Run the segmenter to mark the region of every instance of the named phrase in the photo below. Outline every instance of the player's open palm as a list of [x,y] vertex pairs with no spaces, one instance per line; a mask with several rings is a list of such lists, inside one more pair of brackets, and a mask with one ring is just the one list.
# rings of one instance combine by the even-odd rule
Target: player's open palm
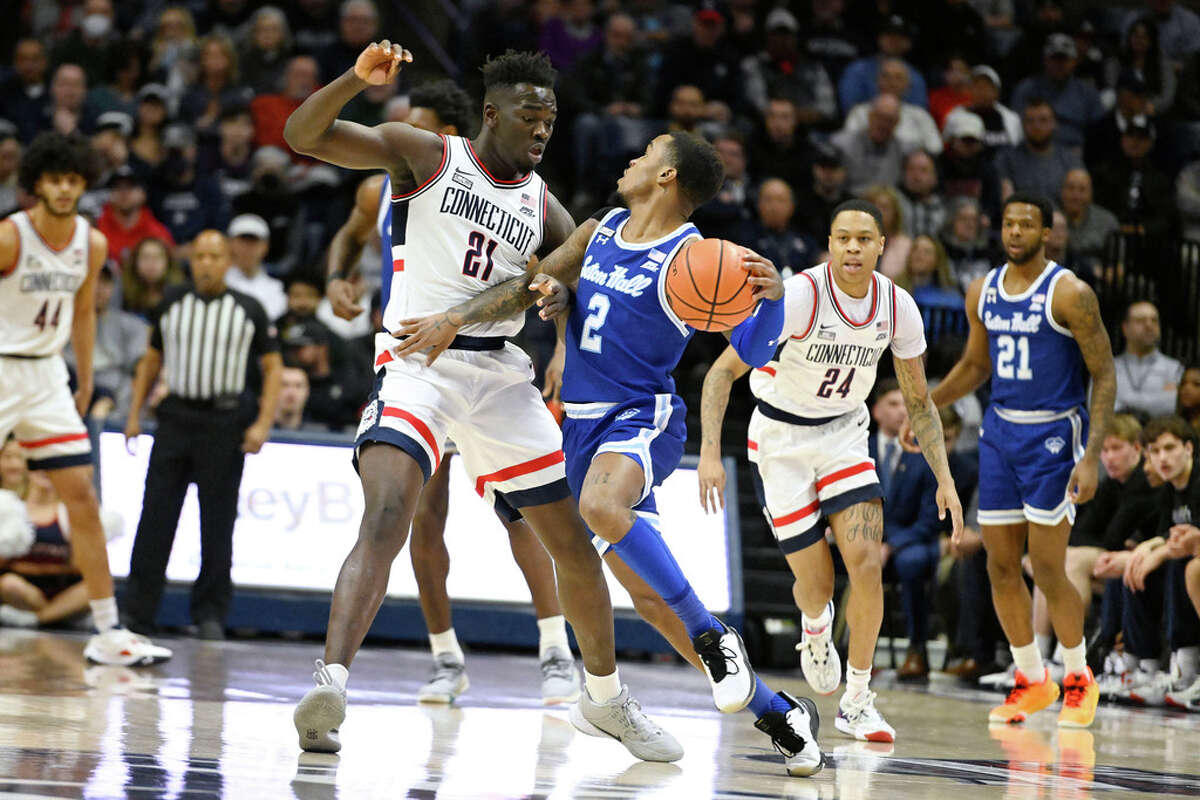
[[777,300],[783,298],[784,290],[782,278],[772,261],[746,248],[743,257],[743,265],[750,274],[746,281],[752,286],[752,296],[756,299]]
[[702,456],[698,468],[698,473],[700,496],[700,503],[706,512],[714,513],[724,508],[724,499],[726,479],[726,472],[720,458],[706,458]]
[[411,52],[385,39],[380,42],[370,44],[358,57],[354,66],[355,76],[372,85],[384,85],[392,82],[404,63],[409,63],[413,60]]

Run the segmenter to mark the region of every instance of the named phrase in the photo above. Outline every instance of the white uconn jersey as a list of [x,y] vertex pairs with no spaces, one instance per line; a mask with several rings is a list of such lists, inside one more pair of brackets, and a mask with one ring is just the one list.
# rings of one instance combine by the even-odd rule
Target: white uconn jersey
[[898,358],[913,358],[925,351],[925,344],[920,314],[911,296],[885,276],[874,272],[867,297],[857,301],[836,288],[831,268],[826,262],[785,280],[787,311],[783,336],[787,337],[771,376],[766,380],[756,372],[752,387],[757,398],[788,414],[811,419],[836,417],[860,408],[875,384],[878,361],[890,346]]
[[[545,182],[533,172],[511,183],[494,179],[479,160],[467,138],[443,136],[443,158],[435,174],[410,193],[392,195],[391,241],[393,278],[386,296],[383,323],[385,330],[396,330],[402,318],[439,313],[477,295],[486,288],[523,273],[528,260],[542,244],[547,195]],[[509,319],[466,326],[459,333],[472,336],[513,336],[521,330],[524,314]]]
[[8,217],[17,227],[19,247],[15,269],[0,279],[0,354],[39,357],[59,354],[69,339],[72,329],[75,294],[87,277],[89,266],[88,250],[90,226],[85,218],[77,215],[72,239],[62,250],[51,247],[35,229],[27,214],[22,211]]

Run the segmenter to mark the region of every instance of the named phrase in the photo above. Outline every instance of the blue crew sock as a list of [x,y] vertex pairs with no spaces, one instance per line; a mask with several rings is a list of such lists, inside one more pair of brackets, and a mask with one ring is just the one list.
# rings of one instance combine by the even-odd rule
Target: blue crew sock
[[774,711],[786,714],[792,707],[781,696],[773,692],[764,682],[761,678],[756,678],[756,687],[755,692],[747,707],[757,719],[769,712]]
[[629,531],[622,539],[612,545],[613,551],[653,589],[683,621],[690,637],[694,637],[712,628],[722,630],[721,623],[712,616],[701,602],[683,574],[678,564],[660,536],[650,523],[639,516]]

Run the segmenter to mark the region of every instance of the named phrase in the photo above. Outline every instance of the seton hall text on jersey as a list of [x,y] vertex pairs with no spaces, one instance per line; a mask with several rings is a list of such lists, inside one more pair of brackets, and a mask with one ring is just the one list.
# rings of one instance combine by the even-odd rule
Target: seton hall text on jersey
[[653,276],[645,274],[636,274],[628,277],[628,268],[620,266],[614,267],[611,272],[605,272],[600,263],[593,255],[589,254],[585,259],[580,275],[581,279],[594,283],[603,288],[609,289],[638,298],[656,281]]
[[448,186],[445,190],[439,211],[462,217],[490,231],[498,238],[506,242],[519,252],[524,254],[536,235],[535,230],[518,217],[484,197],[457,186]]
[[21,276],[20,289],[22,293],[49,292],[75,292],[83,282],[84,276],[76,273],[50,271],[52,272],[34,272],[26,273]]
[[810,343],[805,353],[805,359],[814,364],[832,364],[848,367],[872,367],[876,365],[879,359],[887,347],[870,347],[854,344],[842,344]]
[[990,310],[985,310],[983,322],[988,331],[995,331],[1036,334],[1039,330],[1043,315],[1039,313],[1028,313],[1020,311],[1012,312],[1011,317],[995,313]]

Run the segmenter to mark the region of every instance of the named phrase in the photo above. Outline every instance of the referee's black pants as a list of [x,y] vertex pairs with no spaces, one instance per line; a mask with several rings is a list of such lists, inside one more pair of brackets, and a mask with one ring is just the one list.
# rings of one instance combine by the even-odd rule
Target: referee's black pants
[[129,625],[140,630],[153,630],[166,582],[166,570],[188,484],[196,483],[200,510],[201,556],[200,571],[191,591],[191,620],[195,624],[211,620],[224,624],[231,600],[232,536],[237,515],[238,495],[244,464],[244,454],[241,449],[245,428],[245,418],[236,408],[225,412],[188,406],[169,397],[159,406],[159,422],[148,466],[142,512],[131,555],[130,570],[123,607]]

